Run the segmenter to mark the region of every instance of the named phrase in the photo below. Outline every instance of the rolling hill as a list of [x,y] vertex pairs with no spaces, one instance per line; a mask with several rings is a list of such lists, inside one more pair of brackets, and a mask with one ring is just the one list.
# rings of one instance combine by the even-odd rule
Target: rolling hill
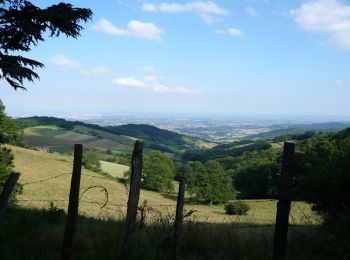
[[[19,181],[23,186],[21,194],[17,195],[17,205],[24,208],[41,209],[50,207],[51,202],[58,208],[68,209],[67,208],[72,167],[72,157],[67,155],[53,154],[7,145],[14,153],[14,158],[15,170],[21,173]],[[79,214],[86,216],[102,219],[119,219],[125,217],[128,194],[125,186],[114,179],[96,173],[89,170],[83,169],[81,183],[81,193],[88,188],[94,186],[96,187],[87,191],[80,199]],[[141,190],[140,199],[140,203],[146,200],[148,205],[154,209],[149,213],[149,217],[174,216],[176,205],[176,198],[171,195],[165,195],[153,191],[145,190]],[[270,200],[248,201],[252,210],[248,212],[248,215],[240,217],[239,222],[248,222],[272,224],[275,219],[276,205],[276,201]],[[196,210],[196,221],[213,222],[223,222],[227,221],[227,215],[224,214],[224,207],[221,205],[205,205],[189,204],[186,202],[185,209],[189,210],[192,209]],[[296,202],[292,211],[293,219],[290,220],[294,223],[301,223],[305,214],[311,215],[310,206],[302,202]],[[101,187],[105,187],[108,192],[108,201],[105,207],[101,209],[106,199]],[[111,170],[114,171],[112,166]]]
[[110,126],[104,127],[97,125],[84,123],[77,121],[68,121],[63,119],[51,117],[31,117],[16,119],[16,123],[24,130],[24,144],[29,147],[35,147],[39,149],[48,149],[55,152],[67,152],[71,151],[73,143],[83,143],[86,148],[99,151],[122,156],[129,156],[133,148],[133,144],[136,139],[145,140],[145,151],[157,150],[174,155],[183,153],[187,149],[195,149],[208,146],[209,142],[200,139],[187,136],[152,126],[143,124],[138,125],[132,124],[117,126]]

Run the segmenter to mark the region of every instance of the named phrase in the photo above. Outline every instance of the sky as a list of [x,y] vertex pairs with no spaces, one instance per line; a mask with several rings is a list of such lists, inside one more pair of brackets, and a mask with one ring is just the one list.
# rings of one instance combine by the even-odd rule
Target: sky
[[[24,55],[45,63],[45,68],[37,70],[41,78],[33,83],[25,82],[26,91],[12,89],[5,81],[1,82],[0,98],[6,106],[9,115],[85,114],[114,115],[126,113],[163,113],[241,115],[319,115],[350,116],[350,1],[332,0],[243,0],[209,1],[203,0],[183,1],[179,0],[161,1],[76,0],[70,1],[74,6],[90,8],[94,14],[92,21],[86,23],[80,37],[73,39],[62,36],[58,38],[45,37],[44,41]],[[31,1],[41,7],[46,7],[59,1]]]

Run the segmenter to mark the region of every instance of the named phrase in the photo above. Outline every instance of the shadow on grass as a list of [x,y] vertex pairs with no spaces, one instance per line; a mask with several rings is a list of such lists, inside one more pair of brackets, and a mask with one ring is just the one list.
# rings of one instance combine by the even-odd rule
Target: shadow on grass
[[[248,223],[224,223],[218,224],[191,222],[184,224],[182,236],[182,259],[271,259],[273,232],[273,226]],[[59,259],[66,215],[61,211],[54,208],[48,211],[33,210],[13,207],[8,210],[3,223],[0,227],[0,259]],[[124,223],[122,220],[118,221],[105,219],[96,219],[79,216],[75,240],[72,253],[74,259],[119,259],[118,250]],[[289,246],[287,250],[287,259],[349,259],[349,241],[340,240],[340,238],[319,226],[290,226],[289,237]],[[158,221],[142,227],[137,227],[134,240],[134,254],[133,259],[173,259],[173,225]]]

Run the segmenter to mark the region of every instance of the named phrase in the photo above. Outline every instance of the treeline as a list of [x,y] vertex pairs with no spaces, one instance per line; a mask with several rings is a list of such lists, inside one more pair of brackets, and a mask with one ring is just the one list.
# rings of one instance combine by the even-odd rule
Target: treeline
[[[145,180],[154,173],[155,177],[152,183],[145,181],[150,186],[163,186],[164,178],[168,180],[166,188],[157,188],[156,190],[163,191],[172,189],[172,180],[175,175],[181,175],[186,179],[188,193],[196,200],[208,203],[221,203],[234,198],[241,199],[272,199],[277,197],[281,174],[282,149],[271,147],[270,143],[245,141],[238,143],[226,144],[204,152],[207,157],[202,157],[198,160],[185,160],[171,164],[170,158],[163,154],[157,153],[145,157]],[[343,214],[349,214],[350,204],[350,190],[348,186],[350,182],[350,128],[337,133],[316,133],[310,132],[299,135],[282,137],[277,140],[286,140],[292,137],[296,145],[296,172],[294,190],[294,198],[312,203],[314,209],[325,216],[331,218]],[[166,171],[158,169],[164,163],[160,159],[168,160],[167,165],[171,165]],[[151,165],[159,170],[151,170]],[[205,158],[210,158],[206,162]],[[163,172],[168,172],[166,176]]]
[[245,140],[241,141],[235,142],[229,144],[225,144],[216,146],[211,149],[207,150],[203,149],[193,150],[186,150],[182,157],[184,161],[199,161],[204,162],[221,158],[232,157],[236,157],[241,155],[246,152],[265,150],[271,148],[271,144],[267,141],[260,141]]

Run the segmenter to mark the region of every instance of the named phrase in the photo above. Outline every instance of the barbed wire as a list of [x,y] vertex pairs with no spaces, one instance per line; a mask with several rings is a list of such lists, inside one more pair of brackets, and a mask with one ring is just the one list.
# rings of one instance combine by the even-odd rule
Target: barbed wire
[[[22,202],[49,202],[47,203],[54,202],[69,202],[69,200],[65,199],[18,199],[15,201]],[[170,205],[172,204],[150,204],[146,206],[153,207],[176,207],[176,204]],[[127,207],[127,203],[121,204],[114,204],[108,203],[104,206],[117,207]],[[79,200],[79,203],[93,204],[97,204],[99,205],[102,203],[94,201]]]
[[25,183],[21,183],[22,186],[33,184],[45,182],[49,180],[58,178],[62,176],[69,175],[73,175],[70,173],[63,173],[65,174],[61,174],[54,176],[48,178],[35,181]]
[[97,176],[83,173],[80,175],[93,178],[101,179],[109,181],[118,181],[112,177],[109,177]]
[[81,193],[79,197],[79,201],[80,201],[85,192],[86,192],[92,189],[97,188],[102,188],[102,191],[104,191],[105,197],[105,201],[103,205],[102,204],[101,209],[105,207],[107,205],[109,198],[108,190],[103,186],[101,185],[93,185],[95,186],[90,186],[88,187]]

